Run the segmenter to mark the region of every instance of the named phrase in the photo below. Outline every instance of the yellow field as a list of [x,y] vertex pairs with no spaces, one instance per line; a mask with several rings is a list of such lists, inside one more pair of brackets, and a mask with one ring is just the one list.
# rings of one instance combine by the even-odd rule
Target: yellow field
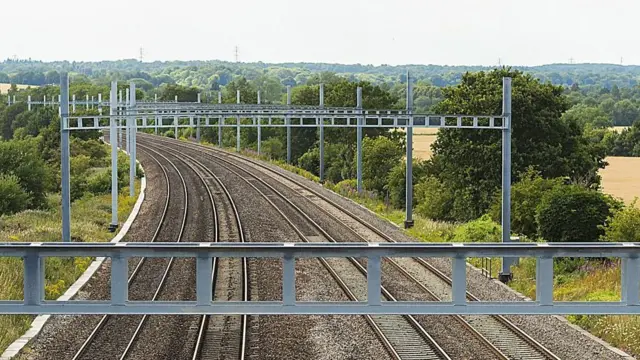
[[628,126],[616,126],[612,128],[611,128],[614,132],[621,133],[622,131],[623,130],[629,128]]
[[432,153],[430,145],[437,139],[437,133],[438,129],[434,128],[420,128],[414,129],[413,146],[413,153],[416,158],[424,160],[431,158]]
[[622,198],[626,203],[630,203],[635,197],[640,197],[640,158],[636,157],[608,157],[606,160],[610,163],[605,169],[600,171],[602,178],[602,183],[603,191],[614,196]]
[[[7,93],[11,86],[11,84],[8,84],[0,83],[0,94],[3,94]],[[22,85],[18,84],[17,87],[19,89],[23,89],[29,87],[37,87],[39,86],[27,85]]]

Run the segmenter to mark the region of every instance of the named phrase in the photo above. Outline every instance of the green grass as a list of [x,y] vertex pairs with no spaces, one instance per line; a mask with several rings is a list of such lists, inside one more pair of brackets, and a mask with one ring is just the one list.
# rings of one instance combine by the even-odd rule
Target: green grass
[[[61,241],[60,195],[49,195],[50,210],[43,211],[29,210],[10,216],[0,217],[0,241],[19,242],[44,242]],[[108,242],[116,235],[107,230],[111,217],[111,194],[96,196],[87,195],[73,203],[71,209],[71,232],[73,241],[92,242]],[[64,293],[86,269],[91,264],[92,258],[46,258],[45,263],[45,299],[55,299]],[[0,258],[0,300],[23,300],[23,269],[22,258]],[[23,334],[30,326],[33,316],[25,315],[0,315],[0,354],[12,342]],[[128,196],[128,188],[123,189],[119,197],[118,208],[119,223],[123,223],[129,215],[134,205],[140,190],[140,182],[136,180],[136,195],[133,199]]]

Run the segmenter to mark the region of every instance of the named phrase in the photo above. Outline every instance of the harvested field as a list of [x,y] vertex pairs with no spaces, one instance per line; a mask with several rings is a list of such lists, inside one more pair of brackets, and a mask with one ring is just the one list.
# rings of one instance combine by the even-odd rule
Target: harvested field
[[606,159],[610,164],[603,170],[601,170],[603,192],[622,198],[626,203],[630,203],[636,197],[640,197],[640,158],[636,157],[609,157]]
[[418,129],[414,129],[413,148],[414,152],[414,156],[419,159],[426,160],[430,158],[432,154],[431,145],[437,139],[437,135],[438,129],[432,128],[422,128]]
[[[0,83],[0,94],[6,94],[11,87],[11,84],[8,84]],[[30,87],[37,87],[39,86],[29,85],[22,85],[18,84],[17,87],[19,89],[24,89]]]

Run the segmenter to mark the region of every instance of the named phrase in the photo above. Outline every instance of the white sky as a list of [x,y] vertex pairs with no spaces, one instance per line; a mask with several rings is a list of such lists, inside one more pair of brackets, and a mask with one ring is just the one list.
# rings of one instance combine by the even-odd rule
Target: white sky
[[[558,62],[602,62],[632,64],[640,64],[640,47],[638,43],[639,0],[332,0],[183,0],[179,1],[157,0],[46,0],[2,0],[0,6],[2,33],[0,37],[0,59],[13,57],[43,60],[112,60],[139,57],[140,46],[144,48],[145,60],[234,60],[234,47],[238,45],[240,61],[286,62],[314,62],[382,64],[496,65],[499,57],[505,65],[535,65]],[[59,43],[62,35],[66,42]]]

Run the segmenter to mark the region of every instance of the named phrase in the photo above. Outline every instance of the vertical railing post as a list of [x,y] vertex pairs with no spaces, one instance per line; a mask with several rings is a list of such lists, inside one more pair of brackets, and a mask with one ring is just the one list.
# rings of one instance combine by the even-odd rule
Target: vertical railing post
[[466,258],[462,257],[454,257],[452,260],[452,303],[456,306],[465,306],[467,301],[466,300]]
[[369,256],[367,259],[367,301],[368,305],[381,305],[381,260],[380,256]]
[[295,305],[296,299],[295,272],[295,258],[289,254],[285,254],[283,258],[283,301],[284,305]]
[[129,129],[129,136],[131,137],[129,153],[130,159],[130,163],[129,196],[132,197],[135,195],[135,190],[136,162],[136,137],[135,139],[137,126],[136,121],[136,86],[134,82],[130,82],[130,99],[129,104],[130,108],[129,115],[130,115],[127,121]]
[[640,260],[637,256],[633,257],[622,258],[621,279],[621,288],[622,294],[621,298],[623,303],[627,305],[640,305],[640,282],[639,278],[640,272]]
[[44,297],[44,259],[39,258],[36,252],[30,252],[23,258],[24,276],[23,280],[24,298],[24,305],[40,305]]
[[363,181],[362,176],[362,140],[362,87],[357,87],[357,104],[356,106],[358,115],[357,116],[357,172],[357,191],[361,194],[363,189],[362,182]]
[[98,95],[98,109],[99,115],[102,115],[102,95],[100,92]]
[[[236,116],[236,152],[240,152],[241,139],[240,122],[240,116]],[[236,96],[237,104],[240,104],[240,90],[237,90]]]
[[28,110],[31,111],[32,109],[31,99],[31,95],[28,95]]
[[[511,100],[512,91],[511,84],[511,78],[505,77],[503,80],[503,107],[502,154],[502,211],[501,215],[502,225],[502,242],[506,243],[510,242],[511,196],[511,125],[512,121]],[[508,282],[511,278],[511,268],[512,259],[503,257],[501,270],[499,277],[502,282]]]
[[212,265],[213,261],[208,253],[203,253],[196,258],[196,298],[198,306],[206,306],[211,304],[212,298],[213,285],[212,278],[213,275],[212,270],[213,270]]
[[118,197],[119,191],[118,187],[117,166],[118,148],[117,139],[117,121],[115,117],[117,110],[117,81],[112,81],[111,85],[110,100],[110,131],[111,155],[111,185],[112,215],[109,230],[113,232],[118,226]]
[[199,144],[201,141],[201,117],[197,117],[196,120],[196,142]]
[[[259,116],[257,119],[257,151],[258,155],[261,155],[261,119]],[[261,103],[261,92],[259,89],[257,92],[257,104],[260,105]]]
[[74,93],[72,96],[72,113],[75,113],[76,111],[76,96]]
[[[291,162],[291,155],[292,157],[291,148],[291,119],[289,115],[287,115],[285,119],[286,129],[287,154],[287,163],[290,164]],[[291,86],[287,84],[287,105],[290,109],[291,104]],[[288,114],[290,110],[287,111]]]
[[111,304],[114,305],[121,306],[125,305],[128,299],[128,259],[120,254],[119,253],[111,256]]
[[540,305],[552,305],[553,299],[553,258],[549,256],[540,256],[537,258],[536,269],[536,301],[538,301]]
[[412,114],[413,106],[413,87],[409,72],[407,72],[407,83],[406,106],[407,116],[406,137],[406,202],[405,206],[406,214],[406,218],[404,224],[404,228],[411,228],[415,224],[412,216],[413,191],[412,164],[413,166],[412,157],[413,120]]
[[197,103],[201,103],[201,93],[198,93],[197,96]]
[[62,234],[62,242],[71,242],[70,223],[71,219],[70,210],[70,165],[69,120],[69,80],[68,73],[62,72],[60,81],[61,101],[60,105],[61,125],[61,182]]
[[[320,182],[324,182],[324,149],[324,119],[321,115],[320,119],[319,130],[319,174]],[[322,111],[324,111],[324,84],[321,83],[319,86],[319,105]]]
[[178,129],[179,120],[178,116],[174,116],[174,139],[178,139],[178,137],[179,127]]

